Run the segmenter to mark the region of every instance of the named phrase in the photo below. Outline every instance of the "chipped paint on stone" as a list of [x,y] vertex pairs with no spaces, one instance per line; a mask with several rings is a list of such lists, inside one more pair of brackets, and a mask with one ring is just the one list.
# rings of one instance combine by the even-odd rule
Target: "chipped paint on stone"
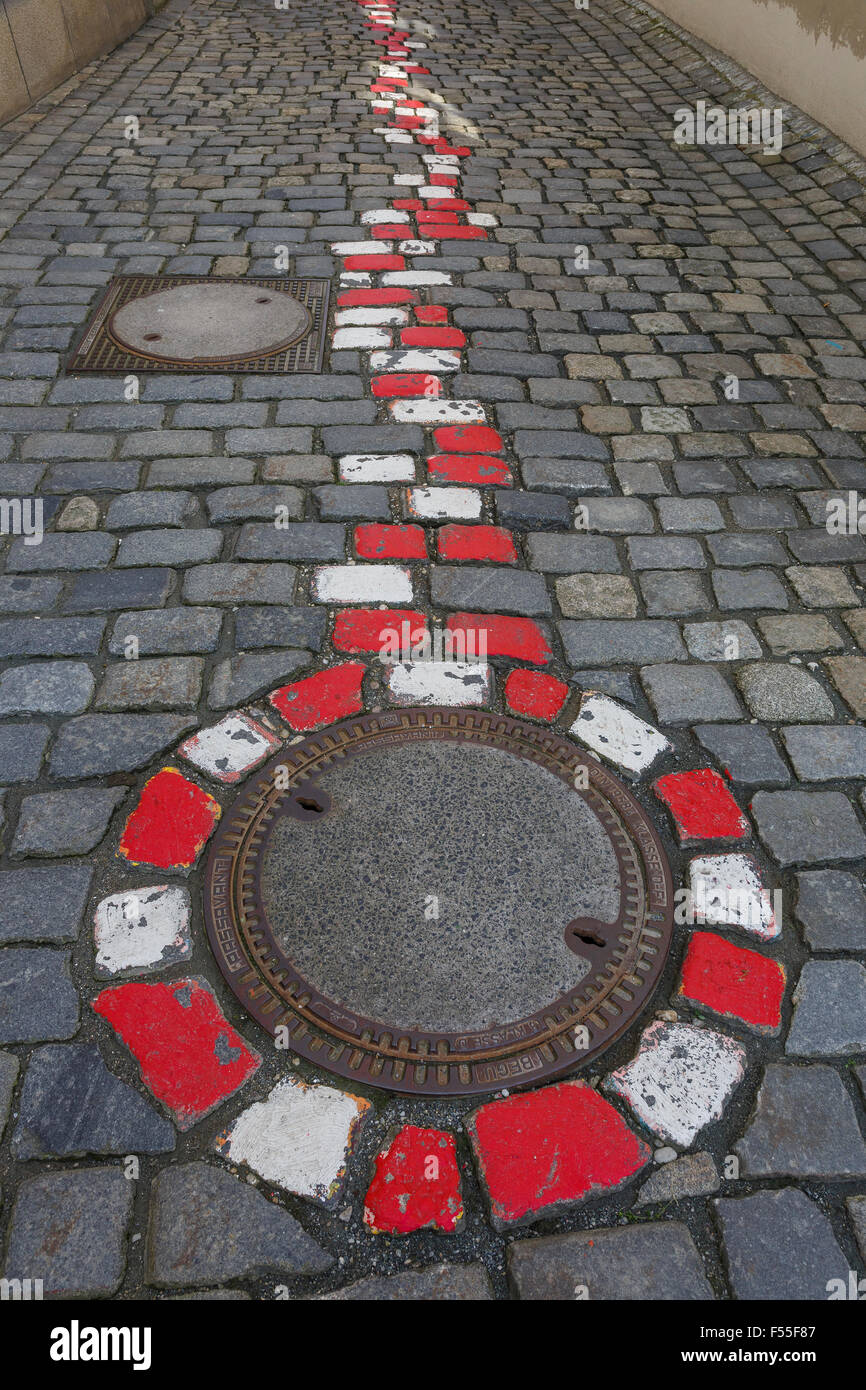
[[606,695],[590,693],[583,698],[577,719],[569,731],[589,748],[631,773],[638,774],[645,772],[660,755],[672,749],[672,745],[658,730]]
[[225,784],[234,784],[238,781],[280,746],[280,738],[243,711],[232,711],[216,724],[200,731],[180,745],[177,751],[183,757],[208,775]]
[[[386,272],[381,278],[381,285],[386,286],[405,286],[409,287],[431,285],[452,285],[452,278],[450,274],[440,271],[398,271]],[[459,365],[448,367],[440,367],[439,370],[459,370]]]
[[345,327],[336,329],[333,335],[332,344],[334,350],[364,350],[390,347],[392,340],[392,335],[389,329],[372,327]]
[[374,305],[344,308],[335,313],[335,324],[339,327],[386,325],[402,325],[407,323],[409,318],[408,312],[398,306]]
[[749,824],[721,775],[711,768],[701,768],[692,771],[671,773],[659,778],[654,785],[655,792],[668,807],[673,818],[680,844],[688,844],[704,839],[743,839],[749,834]]
[[221,807],[212,796],[182,775],[176,767],[164,767],[148,780],[142,790],[137,804],[127,820],[119,847],[119,854],[132,863],[164,868],[188,868],[192,866],[212,833],[221,815]]
[[93,1002],[93,1011],[107,1020],[138,1061],[143,1081],[152,1094],[168,1108],[181,1131],[191,1127],[244,1084],[260,1065],[261,1057],[249,1047],[224,1016],[209,984],[195,976],[166,983],[130,983],[107,988]]
[[422,400],[402,400],[394,402],[390,407],[392,417],[399,422],[435,426],[457,422],[472,423],[483,423],[486,417],[484,408],[479,402],[424,399]]
[[538,672],[516,669],[508,675],[505,685],[506,702],[510,711],[515,714],[552,722],[561,711],[570,693],[568,685],[554,677]]
[[409,214],[405,211],[389,209],[372,209],[361,213],[361,224],[368,225],[406,223],[410,221]]
[[246,1108],[215,1141],[215,1149],[227,1161],[248,1166],[264,1180],[330,1208],[338,1204],[345,1186],[348,1161],[359,1137],[363,1121],[371,1102],[325,1085],[308,1084],[291,1077],[278,1083],[265,1100]]
[[651,1160],[651,1148],[631,1130],[616,1108],[583,1081],[573,1080],[496,1100],[482,1106],[465,1120],[481,1180],[487,1191],[493,1225],[500,1228],[550,1215],[567,1205],[614,1192],[639,1173]]
[[689,941],[678,992],[681,998],[731,1020],[735,1020],[766,1034],[776,1034],[781,1026],[781,1007],[785,991],[785,971],[780,963],[755,951],[741,947],[714,933],[697,931]]
[[464,1216],[454,1135],[445,1131],[406,1125],[375,1159],[375,1172],[365,1198],[364,1225],[375,1234],[406,1234],[417,1230],[432,1229],[447,1233],[454,1233]]
[[743,1078],[747,1051],[737,1042],[722,1034],[692,1025],[658,1020],[649,1026],[642,1036],[638,1054],[632,1062],[612,1073],[605,1082],[606,1090],[621,1097],[649,1130],[677,1146],[688,1148],[708,1124],[719,1119],[732,1092]]
[[415,466],[413,458],[410,454],[364,454],[342,456],[339,460],[340,481],[370,483],[374,482],[393,483],[413,482],[415,478]]
[[459,371],[461,366],[461,356],[459,352],[445,349],[433,349],[425,350],[408,348],[389,352],[377,351],[371,353],[370,364],[372,371],[423,372],[434,374]]
[[414,487],[407,490],[407,503],[409,514],[422,520],[474,520],[480,517],[482,508],[480,493],[472,489],[445,487]]
[[297,732],[308,732],[359,712],[363,708],[362,683],[367,668],[361,662],[347,662],[323,670],[311,676],[272,691],[268,698],[288,725]]
[[399,705],[438,705],[471,706],[489,703],[491,688],[491,669],[485,664],[453,661],[418,661],[391,665],[387,673],[386,682],[392,701]]
[[379,240],[363,241],[359,240],[348,242],[331,244],[330,250],[334,255],[343,257],[348,256],[352,257],[373,255],[377,256],[383,253],[392,251],[393,247],[390,242]]
[[695,857],[689,864],[690,920],[701,924],[737,926],[763,940],[772,940],[780,935],[781,925],[776,918],[771,895],[764,885],[758,863],[752,856],[740,854]]
[[184,888],[165,885],[156,885],[110,895],[98,902],[94,918],[94,939],[96,950],[96,975],[105,977],[131,971],[147,972],[171,966],[189,958],[191,951],[190,924],[191,906],[189,892]]

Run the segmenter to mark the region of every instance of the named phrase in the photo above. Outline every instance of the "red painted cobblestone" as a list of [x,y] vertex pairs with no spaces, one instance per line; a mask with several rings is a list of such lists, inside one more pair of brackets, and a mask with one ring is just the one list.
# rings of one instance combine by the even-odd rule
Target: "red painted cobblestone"
[[418,296],[413,290],[396,288],[369,288],[349,290],[339,295],[338,304],[339,308],[381,306],[398,306],[415,304]]
[[406,609],[367,609],[359,608],[338,612],[335,619],[332,642],[336,649],[350,653],[376,653],[382,650],[388,630],[403,633],[403,625],[407,624],[410,643],[421,641],[427,630],[427,619],[423,613]]
[[508,707],[515,715],[526,716],[552,722],[561,711],[569,695],[569,688],[564,682],[544,673],[519,669],[510,673],[505,684],[505,696]]
[[394,373],[389,375],[373,377],[371,381],[372,392],[375,397],[387,399],[397,397],[419,397],[436,398],[440,396],[442,391],[442,383],[436,376],[426,373]]
[[401,345],[408,347],[422,347],[455,348],[465,346],[466,338],[462,331],[454,327],[420,326],[414,327],[410,326],[401,330]]
[[674,819],[680,843],[690,843],[705,839],[743,839],[749,832],[748,823],[720,774],[707,768],[693,771],[669,774],[659,779],[654,785],[655,791],[668,807]]
[[586,1083],[576,1080],[491,1102],[469,1116],[467,1125],[480,1175],[488,1195],[493,1223],[498,1227],[552,1213],[559,1206],[615,1191],[644,1168],[651,1158],[650,1147],[631,1130],[615,1108]]
[[297,682],[291,683],[272,692],[268,698],[289,726],[297,732],[309,731],[334,722],[358,712],[364,707],[360,688],[367,667],[357,662],[348,662],[325,670]]
[[446,454],[431,455],[427,460],[428,475],[431,481],[444,481],[473,484],[484,486],[511,486],[513,482],[512,474],[506,464],[490,455],[478,454]]
[[434,438],[437,450],[476,453],[494,453],[502,450],[503,442],[500,434],[489,426],[477,425],[456,425],[437,428],[434,432]]
[[683,966],[679,994],[688,1001],[704,1005],[722,1016],[738,1019],[762,1031],[776,1032],[781,1025],[781,1006],[785,990],[785,973],[781,964],[756,952],[733,944],[717,933],[701,932],[691,936]]
[[354,255],[345,257],[344,262],[345,269],[350,271],[401,270],[405,268],[405,262],[403,256],[390,254],[373,254],[371,255]]
[[[472,631],[486,634],[487,652],[489,656],[509,657],[538,664],[545,663],[552,658],[552,652],[542,631],[533,620],[526,618],[467,613],[455,613],[448,618],[447,627],[453,631]],[[476,641],[475,651],[480,650]]]
[[439,557],[446,560],[487,561],[502,563],[516,563],[517,553],[510,531],[500,527],[479,525],[475,526],[456,524],[444,525],[438,532]]
[[119,846],[119,854],[131,862],[163,868],[186,868],[193,864],[219,820],[221,809],[213,797],[189,780],[175,767],[165,767],[147,781],[141,792],[138,803],[128,819]]
[[260,1065],[260,1057],[229,1024],[210,988],[195,977],[154,984],[133,982],[104,990],[93,1002],[93,1010],[108,1021],[138,1061],[144,1084],[171,1112],[181,1131],[189,1128],[236,1091]]
[[362,523],[355,527],[354,538],[356,554],[361,558],[384,560],[389,559],[427,559],[426,535],[423,527],[411,524]]
[[375,1161],[375,1173],[365,1199],[364,1224],[375,1233],[402,1234],[430,1228],[449,1233],[457,1228],[464,1215],[454,1136],[448,1132],[406,1125]]
[[472,225],[462,226],[435,225],[425,227],[424,235],[432,239],[487,239],[487,233],[484,228]]

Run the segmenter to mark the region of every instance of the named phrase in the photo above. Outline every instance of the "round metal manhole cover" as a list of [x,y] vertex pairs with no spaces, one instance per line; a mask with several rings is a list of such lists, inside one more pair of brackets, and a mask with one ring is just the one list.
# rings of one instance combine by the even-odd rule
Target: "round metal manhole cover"
[[647,1004],[664,966],[672,930],[672,877],[656,831],[628,788],[606,768],[551,731],[487,712],[426,708],[359,716],[288,747],[254,778],[224,818],[208,858],[204,896],[208,935],[222,971],[244,1008],[291,1050],[338,1074],[386,1089],[435,1095],[472,1094],[534,1081],[574,1068],[612,1043]]
[[263,356],[286,349],[308,331],[312,323],[307,309],[289,294],[261,286],[215,281],[182,284],[129,300],[112,314],[108,331],[119,346],[154,360],[211,363]]

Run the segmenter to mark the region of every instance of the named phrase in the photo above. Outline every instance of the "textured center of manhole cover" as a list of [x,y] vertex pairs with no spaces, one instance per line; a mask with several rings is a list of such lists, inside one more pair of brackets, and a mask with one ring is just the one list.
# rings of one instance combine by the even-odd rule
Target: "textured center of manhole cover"
[[256,778],[224,820],[207,865],[206,910],[210,939],[224,973],[246,1008],[274,1033],[281,1026],[290,1049],[344,1075],[392,1089],[440,1094],[483,1091],[573,1068],[614,1040],[649,998],[665,960],[671,925],[671,878],[654,830],[627,788],[606,769],[551,732],[488,713],[423,709],[354,719],[289,748]]
[[291,296],[259,286],[217,281],[182,284],[129,300],[114,312],[110,320],[110,333],[120,346],[153,358],[210,362],[262,355],[283,350],[308,330],[310,319],[307,309]]

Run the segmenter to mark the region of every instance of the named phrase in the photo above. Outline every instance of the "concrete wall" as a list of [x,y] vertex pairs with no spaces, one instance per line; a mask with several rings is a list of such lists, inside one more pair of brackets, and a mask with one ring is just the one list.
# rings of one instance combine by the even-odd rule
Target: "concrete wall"
[[740,64],[773,91],[811,115],[862,154],[866,155],[866,0],[648,0],[654,8]]
[[98,56],[108,52],[137,29],[154,11],[156,5],[150,0],[0,0],[0,122],[8,120]]

